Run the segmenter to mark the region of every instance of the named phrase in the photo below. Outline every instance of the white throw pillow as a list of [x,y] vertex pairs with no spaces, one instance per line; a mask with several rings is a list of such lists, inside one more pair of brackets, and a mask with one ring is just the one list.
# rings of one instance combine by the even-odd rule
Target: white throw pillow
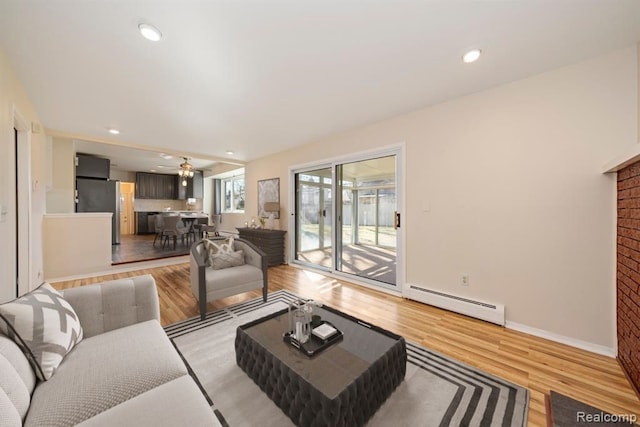
[[213,240],[205,239],[203,242],[207,251],[208,266],[213,267],[213,258],[219,255],[224,254],[230,254],[234,252],[234,240],[233,235],[223,240],[219,239],[217,240]]
[[17,343],[29,360],[39,380],[47,380],[51,378],[65,357],[83,338],[83,331],[77,315],[70,304],[63,298],[61,294],[47,283],[43,283],[39,288],[15,300],[0,305],[0,330],[6,335]]
[[245,264],[244,259],[244,251],[241,250],[229,253],[227,252],[211,256],[210,261],[212,269],[217,270],[238,266]]

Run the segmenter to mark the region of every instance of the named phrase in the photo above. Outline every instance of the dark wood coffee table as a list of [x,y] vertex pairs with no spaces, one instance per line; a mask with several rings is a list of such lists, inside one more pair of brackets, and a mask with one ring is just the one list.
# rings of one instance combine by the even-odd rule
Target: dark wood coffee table
[[[310,358],[283,341],[283,334],[288,328],[288,314],[286,309],[238,327],[235,340],[236,360],[239,367],[299,426],[363,426],[403,380],[406,372],[406,345],[403,337],[366,323],[330,307],[325,306],[314,310],[314,314],[318,314],[345,334],[342,340],[319,354]],[[249,408],[252,402],[244,402]]]

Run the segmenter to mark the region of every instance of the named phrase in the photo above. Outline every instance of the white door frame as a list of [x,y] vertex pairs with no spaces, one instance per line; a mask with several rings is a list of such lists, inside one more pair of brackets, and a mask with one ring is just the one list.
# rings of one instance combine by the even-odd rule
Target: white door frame
[[[31,253],[32,219],[31,210],[32,202],[31,179],[31,129],[30,125],[14,105],[12,111],[12,120],[13,128],[17,130],[17,144],[12,144],[13,159],[11,163],[11,179],[15,181],[17,175],[16,188],[18,192],[17,207],[14,199],[12,203],[14,205],[12,211],[15,212],[18,220],[16,237],[18,244],[18,254],[17,252],[18,266],[17,276],[18,282],[18,296],[32,290],[31,277],[31,266],[32,260]],[[16,174],[15,166],[16,160],[19,167]],[[15,242],[12,242],[12,247],[15,247]]]
[[[298,190],[296,186],[295,175],[301,173],[310,172],[321,169],[331,169],[333,174],[333,167],[331,162],[320,162],[305,166],[297,166],[289,169],[289,188],[293,190],[290,191],[290,199],[289,203],[291,216],[290,214],[288,240],[289,238],[289,256],[290,264],[296,264],[311,268],[325,272],[331,272],[333,267],[329,268],[309,263],[302,261],[296,260],[296,254],[297,250],[296,243],[296,234],[297,230],[296,215],[297,210],[296,197],[296,191]],[[320,187],[320,191],[322,191],[322,187]]]
[[[404,286],[405,274],[405,229],[406,219],[404,215],[406,211],[404,194],[405,184],[405,142],[399,143],[370,150],[299,165],[289,166],[289,186],[291,190],[289,196],[290,215],[288,236],[289,258],[291,264],[313,268],[326,274],[381,291],[385,291],[400,296]],[[401,227],[398,228],[396,254],[396,286],[385,286],[384,283],[341,272],[335,269],[335,262],[330,271],[318,266],[312,266],[306,263],[296,261],[295,256],[296,207],[295,200],[295,174],[328,167],[332,167],[332,173],[335,174],[335,165],[354,162],[385,156],[396,155],[396,201],[398,211],[401,215]],[[336,245],[337,221],[334,214],[333,225],[332,245]],[[336,180],[333,176],[332,189],[335,202]]]

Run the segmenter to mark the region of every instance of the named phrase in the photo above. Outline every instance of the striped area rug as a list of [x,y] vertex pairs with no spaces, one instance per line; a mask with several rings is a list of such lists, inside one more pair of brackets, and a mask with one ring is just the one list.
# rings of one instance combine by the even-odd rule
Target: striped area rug
[[[405,380],[369,421],[367,426],[526,426],[529,392],[524,388],[418,345],[407,342],[408,365]],[[234,341],[236,328],[241,325],[287,307],[289,302],[299,297],[286,291],[278,291],[269,294],[268,302],[264,304],[260,298],[209,313],[203,322],[197,317],[167,326],[165,330],[187,363],[216,410],[219,417],[224,417],[229,426],[292,426],[292,422],[253,382],[235,363]]]

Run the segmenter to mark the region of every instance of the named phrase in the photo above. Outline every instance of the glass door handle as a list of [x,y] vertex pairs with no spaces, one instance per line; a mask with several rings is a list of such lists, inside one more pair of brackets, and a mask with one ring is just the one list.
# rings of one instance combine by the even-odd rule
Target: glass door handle
[[401,216],[399,212],[398,211],[394,211],[394,229],[396,229],[400,228],[401,224]]

